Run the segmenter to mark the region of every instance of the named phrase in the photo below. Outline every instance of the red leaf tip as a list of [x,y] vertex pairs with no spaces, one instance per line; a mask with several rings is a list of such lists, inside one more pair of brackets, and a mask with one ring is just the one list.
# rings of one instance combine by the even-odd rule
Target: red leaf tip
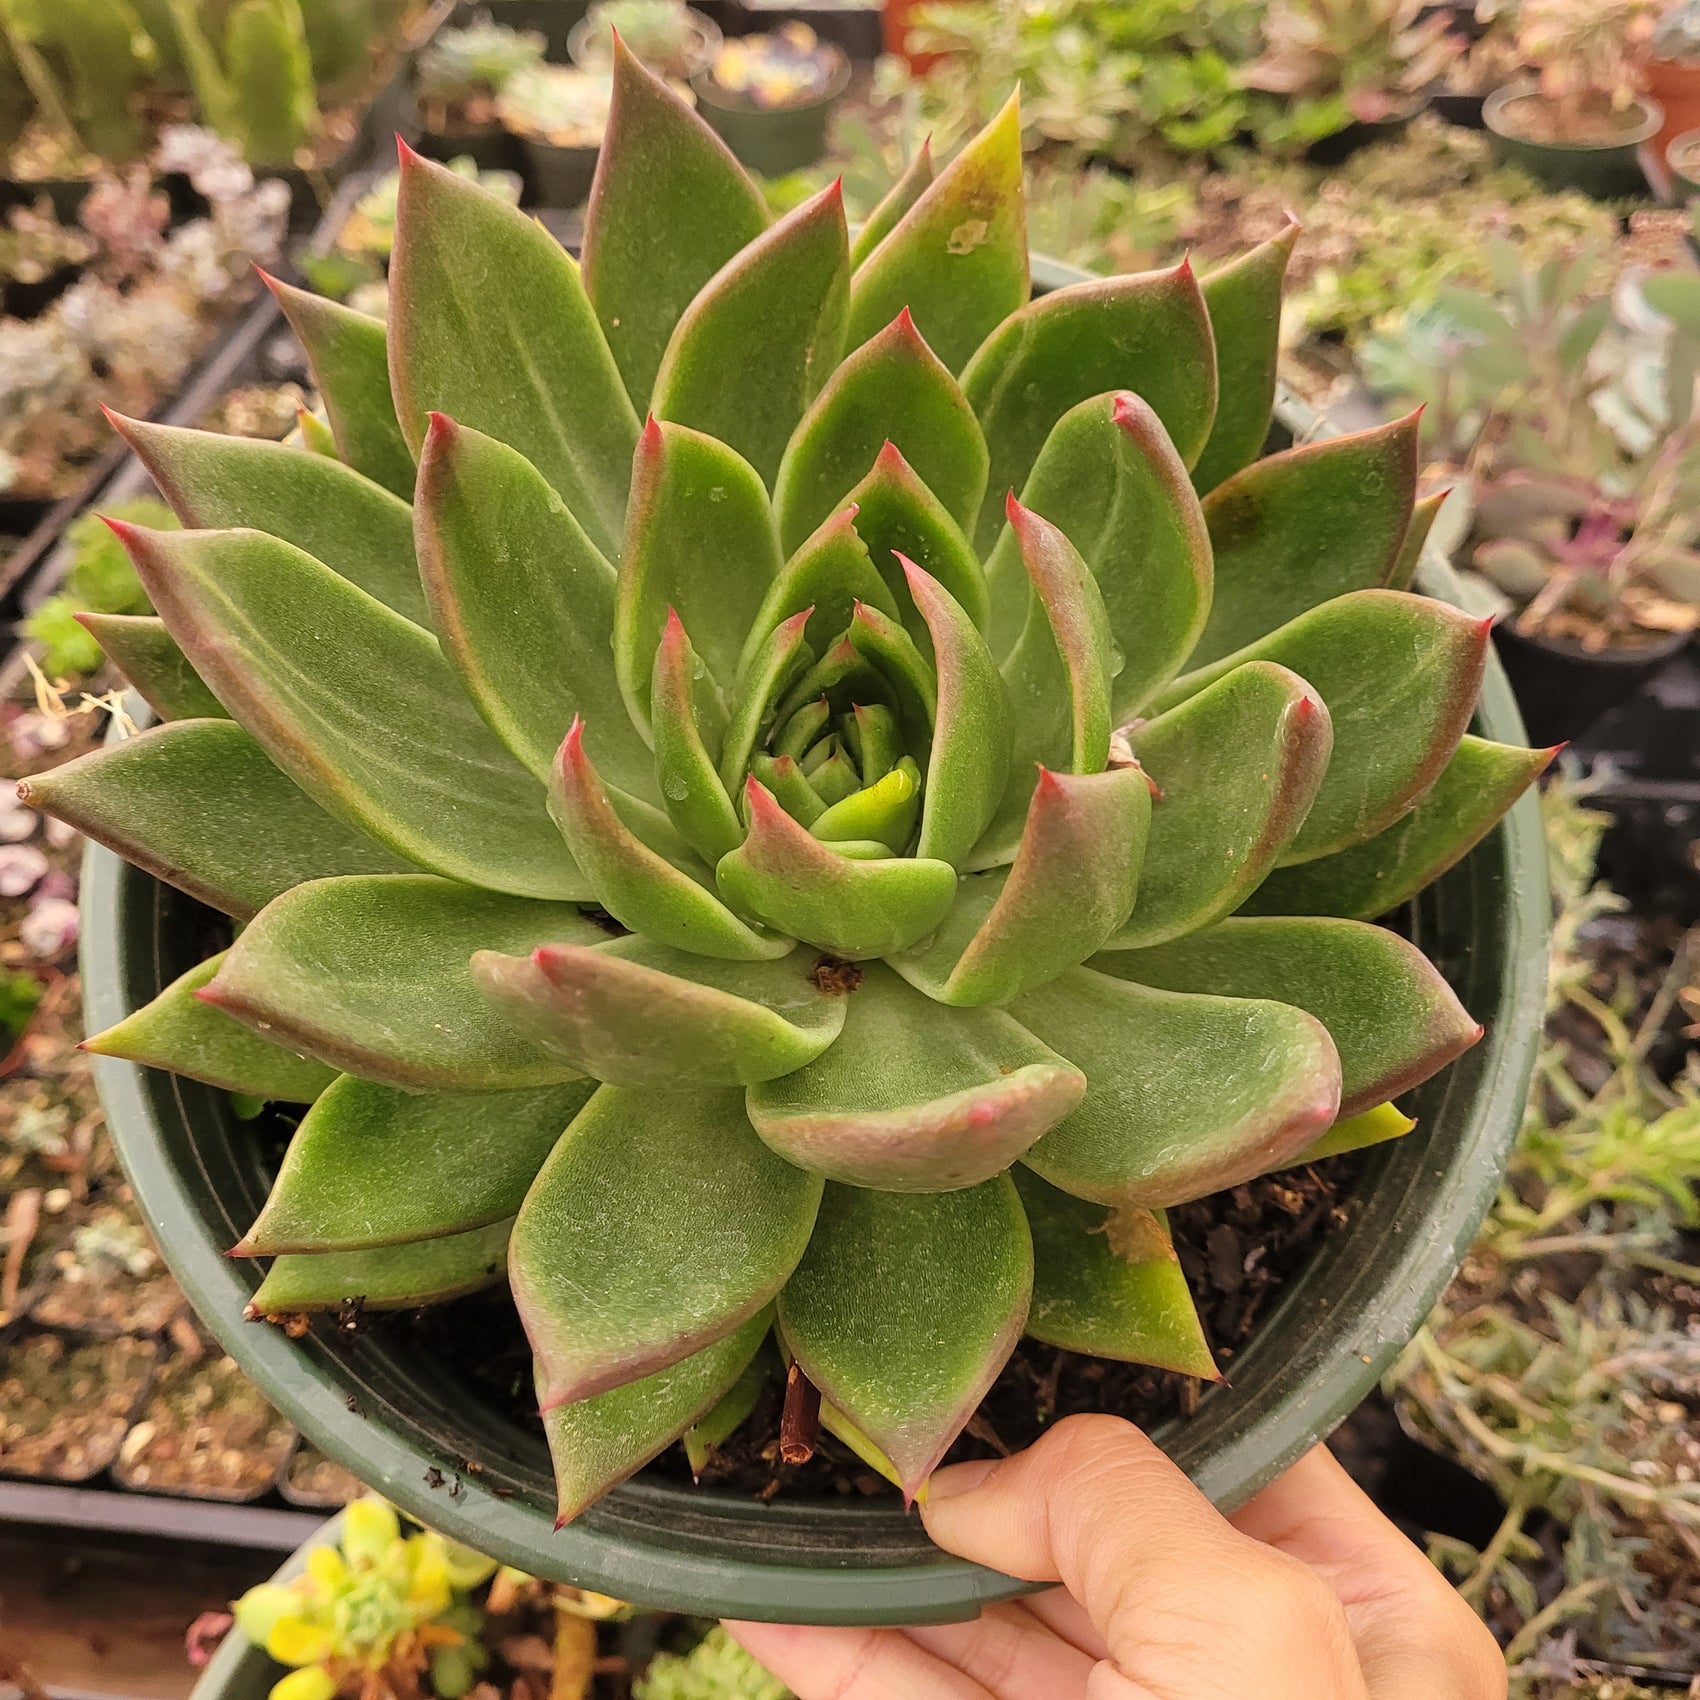
[[918,339],[919,335],[910,307],[906,304],[901,309],[897,317],[894,321],[894,328],[904,336]]
[[131,548],[142,532],[143,528],[131,522],[101,514],[99,518],[119,539],[127,548]]
[[659,452],[664,437],[659,423],[652,411],[647,414],[645,424],[641,433],[640,446],[645,454],[652,454]]
[[1176,277],[1183,280],[1192,280],[1195,275],[1190,254],[1190,249],[1188,249],[1175,269]]
[[1065,792],[1060,774],[1038,763],[1038,775],[1035,786],[1035,797],[1043,795],[1049,798],[1058,798]]
[[1542,765],[1542,771],[1553,762],[1563,751],[1569,747],[1569,740],[1547,747],[1541,752],[1545,758]]
[[403,169],[423,163],[422,157],[411,146],[400,131],[393,132],[397,150],[398,162]]
[[1027,517],[1029,510],[1025,509],[1011,488],[1006,495],[1006,516],[1010,523],[1018,525]]

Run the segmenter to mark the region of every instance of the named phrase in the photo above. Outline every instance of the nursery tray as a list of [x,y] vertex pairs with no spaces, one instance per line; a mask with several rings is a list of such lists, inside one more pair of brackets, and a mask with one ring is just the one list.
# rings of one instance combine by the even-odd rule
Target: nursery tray
[[275,1552],[291,1552],[321,1527],[325,1517],[314,1512],[265,1506],[224,1504],[103,1488],[0,1480],[0,1521],[133,1534]]

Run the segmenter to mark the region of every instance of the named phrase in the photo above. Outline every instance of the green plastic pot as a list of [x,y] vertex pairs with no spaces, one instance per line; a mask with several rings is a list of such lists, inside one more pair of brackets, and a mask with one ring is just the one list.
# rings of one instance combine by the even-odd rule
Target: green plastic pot
[[[176,1076],[97,1056],[95,1073],[119,1157],[166,1260],[198,1313],[269,1399],[328,1454],[410,1514],[508,1564],[635,1602],[703,1615],[835,1624],[959,1621],[1030,1586],[939,1552],[914,1517],[891,1502],[771,1502],[679,1487],[640,1475],[557,1532],[549,1461],[540,1437],[510,1421],[405,1340],[317,1324],[301,1340],[241,1317],[261,1278],[259,1263],[224,1256],[257,1214],[270,1180],[251,1128],[235,1120],[226,1093]],[[1522,1114],[1543,1014],[1549,905],[1538,805],[1526,797],[1486,841],[1414,902],[1410,931],[1487,1030],[1483,1042],[1405,1100],[1418,1129],[1366,1154],[1352,1221],[1321,1248],[1236,1362],[1233,1383],[1205,1389],[1195,1416],[1160,1427],[1154,1435],[1218,1506],[1237,1506],[1331,1430],[1374,1386],[1452,1275],[1492,1199]],[[82,958],[88,1031],[122,1020],[207,953],[206,911],[105,850],[91,845],[84,861]],[[1521,722],[1501,669],[1490,657],[1475,730],[1503,742],[1523,742]],[[1456,603],[1458,583],[1442,559],[1431,557],[1419,580],[1427,592]],[[1084,274],[1036,261],[1035,288],[1053,289]],[[1315,420],[1298,404],[1283,404],[1283,423],[1295,436],[1315,435]]]
[[847,57],[836,47],[822,49],[832,57],[831,73],[820,95],[805,103],[774,109],[759,108],[740,95],[721,86],[710,69],[690,79],[700,113],[744,166],[762,175],[775,178],[813,165],[826,154],[828,121],[849,83],[851,70]]
[[1639,148],[1657,134],[1663,122],[1663,109],[1649,96],[1637,100],[1638,118],[1610,142],[1539,142],[1517,132],[1514,113],[1518,103],[1543,99],[1534,84],[1516,83],[1495,90],[1484,102],[1482,116],[1498,160],[1519,166],[1544,186],[1555,191],[1576,190],[1600,200],[1646,195],[1647,183],[1639,158]]

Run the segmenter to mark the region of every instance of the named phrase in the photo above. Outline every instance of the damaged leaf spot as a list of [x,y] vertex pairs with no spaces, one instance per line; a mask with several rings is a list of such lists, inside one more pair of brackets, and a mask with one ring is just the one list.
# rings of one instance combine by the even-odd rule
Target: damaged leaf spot
[[809,977],[818,991],[827,996],[849,995],[859,987],[863,978],[863,970],[858,964],[823,955],[815,963]]
[[1115,1211],[1102,1227],[1111,1250],[1123,1262],[1133,1265],[1174,1259],[1174,1254],[1169,1236],[1150,1209],[1130,1207]]
[[948,252],[955,256],[967,255],[985,243],[990,233],[990,222],[983,218],[971,218],[963,221],[953,228],[947,242]]

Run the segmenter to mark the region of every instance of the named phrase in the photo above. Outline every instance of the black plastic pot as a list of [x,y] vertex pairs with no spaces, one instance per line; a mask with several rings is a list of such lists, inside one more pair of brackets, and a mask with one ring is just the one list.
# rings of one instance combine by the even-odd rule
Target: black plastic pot
[[765,176],[779,176],[814,165],[826,153],[828,121],[849,83],[851,71],[847,55],[835,48],[825,49],[832,57],[831,72],[821,92],[809,101],[774,109],[759,108],[743,96],[720,86],[711,69],[690,80],[702,115],[744,166]]
[[1304,155],[1311,164],[1327,167],[1341,164],[1366,147],[1382,142],[1395,140],[1403,135],[1428,102],[1423,98],[1407,111],[1374,121],[1354,121],[1343,128],[1311,144]]
[[68,263],[57,267],[43,278],[26,282],[9,277],[0,288],[0,309],[8,316],[23,320],[34,319],[62,294],[82,275],[84,268],[79,264]]
[[[251,1128],[236,1121],[221,1091],[113,1059],[95,1058],[98,1082],[119,1156],[167,1262],[207,1325],[282,1412],[323,1450],[413,1515],[511,1565],[627,1599],[696,1613],[823,1623],[908,1623],[965,1619],[1029,1586],[939,1552],[895,1502],[761,1502],[637,1477],[557,1532],[549,1462],[540,1438],[503,1415],[397,1330],[347,1334],[326,1322],[298,1340],[240,1318],[262,1275],[257,1263],[224,1256],[256,1215],[270,1181]],[[1488,839],[1413,904],[1409,930],[1488,1031],[1480,1044],[1409,1098],[1417,1131],[1367,1154],[1351,1221],[1285,1289],[1280,1304],[1237,1361],[1233,1385],[1207,1388],[1192,1419],[1166,1424],[1155,1436],[1218,1505],[1236,1506],[1329,1432],[1377,1381],[1451,1276],[1491,1200],[1521,1114],[1541,1025],[1549,910],[1539,810],[1528,797]],[[98,1031],[144,1003],[200,957],[204,913],[191,900],[92,845],[84,864],[82,956],[88,1031]],[[1501,741],[1522,742],[1521,724],[1502,672],[1490,662],[1476,729]],[[1456,601],[1457,581],[1436,557],[1424,564],[1423,589]],[[1036,288],[1054,288],[1080,274],[1036,261]],[[1315,423],[1295,405],[1287,424],[1301,434]]]
[[1606,142],[1537,141],[1519,132],[1516,126],[1516,107],[1523,102],[1538,102],[1543,98],[1533,84],[1510,84],[1492,92],[1483,104],[1483,123],[1493,137],[1494,152],[1502,162],[1517,165],[1550,190],[1576,190],[1601,200],[1645,195],[1648,185],[1639,159],[1639,148],[1657,134],[1663,121],[1663,109],[1648,96],[1639,98],[1640,119],[1616,137]]
[[92,186],[92,178],[78,178],[37,180],[0,179],[0,213],[16,205],[32,206],[45,194],[56,217],[62,225],[75,225],[83,202]]
[[822,41],[838,46],[854,61],[874,61],[884,49],[881,6],[825,3],[790,3],[786,0],[732,0],[720,22],[728,36],[769,31],[790,20],[808,24]]
[[466,0],[456,13],[456,23],[464,23],[479,11],[488,11],[495,22],[516,30],[536,30],[544,35],[546,42],[545,56],[550,62],[563,63],[568,59],[568,36],[588,10],[589,0]]
[[1687,634],[1676,634],[1648,646],[1591,652],[1572,642],[1521,633],[1506,620],[1494,627],[1494,643],[1532,740],[1539,746],[1583,739],[1602,717],[1634,694],[1664,668],[1688,642]]
[[1486,127],[1483,114],[1486,97],[1482,95],[1451,92],[1438,92],[1430,97],[1430,109],[1452,126],[1482,132]]
[[518,140],[521,153],[524,184],[522,205],[553,209],[571,209],[582,205],[588,197],[593,180],[599,151],[598,147],[562,147],[531,136],[520,136]]
[[502,170],[525,174],[526,163],[520,139],[498,124],[461,130],[421,129],[414,146],[424,157],[445,163],[464,157],[472,159],[480,172]]

